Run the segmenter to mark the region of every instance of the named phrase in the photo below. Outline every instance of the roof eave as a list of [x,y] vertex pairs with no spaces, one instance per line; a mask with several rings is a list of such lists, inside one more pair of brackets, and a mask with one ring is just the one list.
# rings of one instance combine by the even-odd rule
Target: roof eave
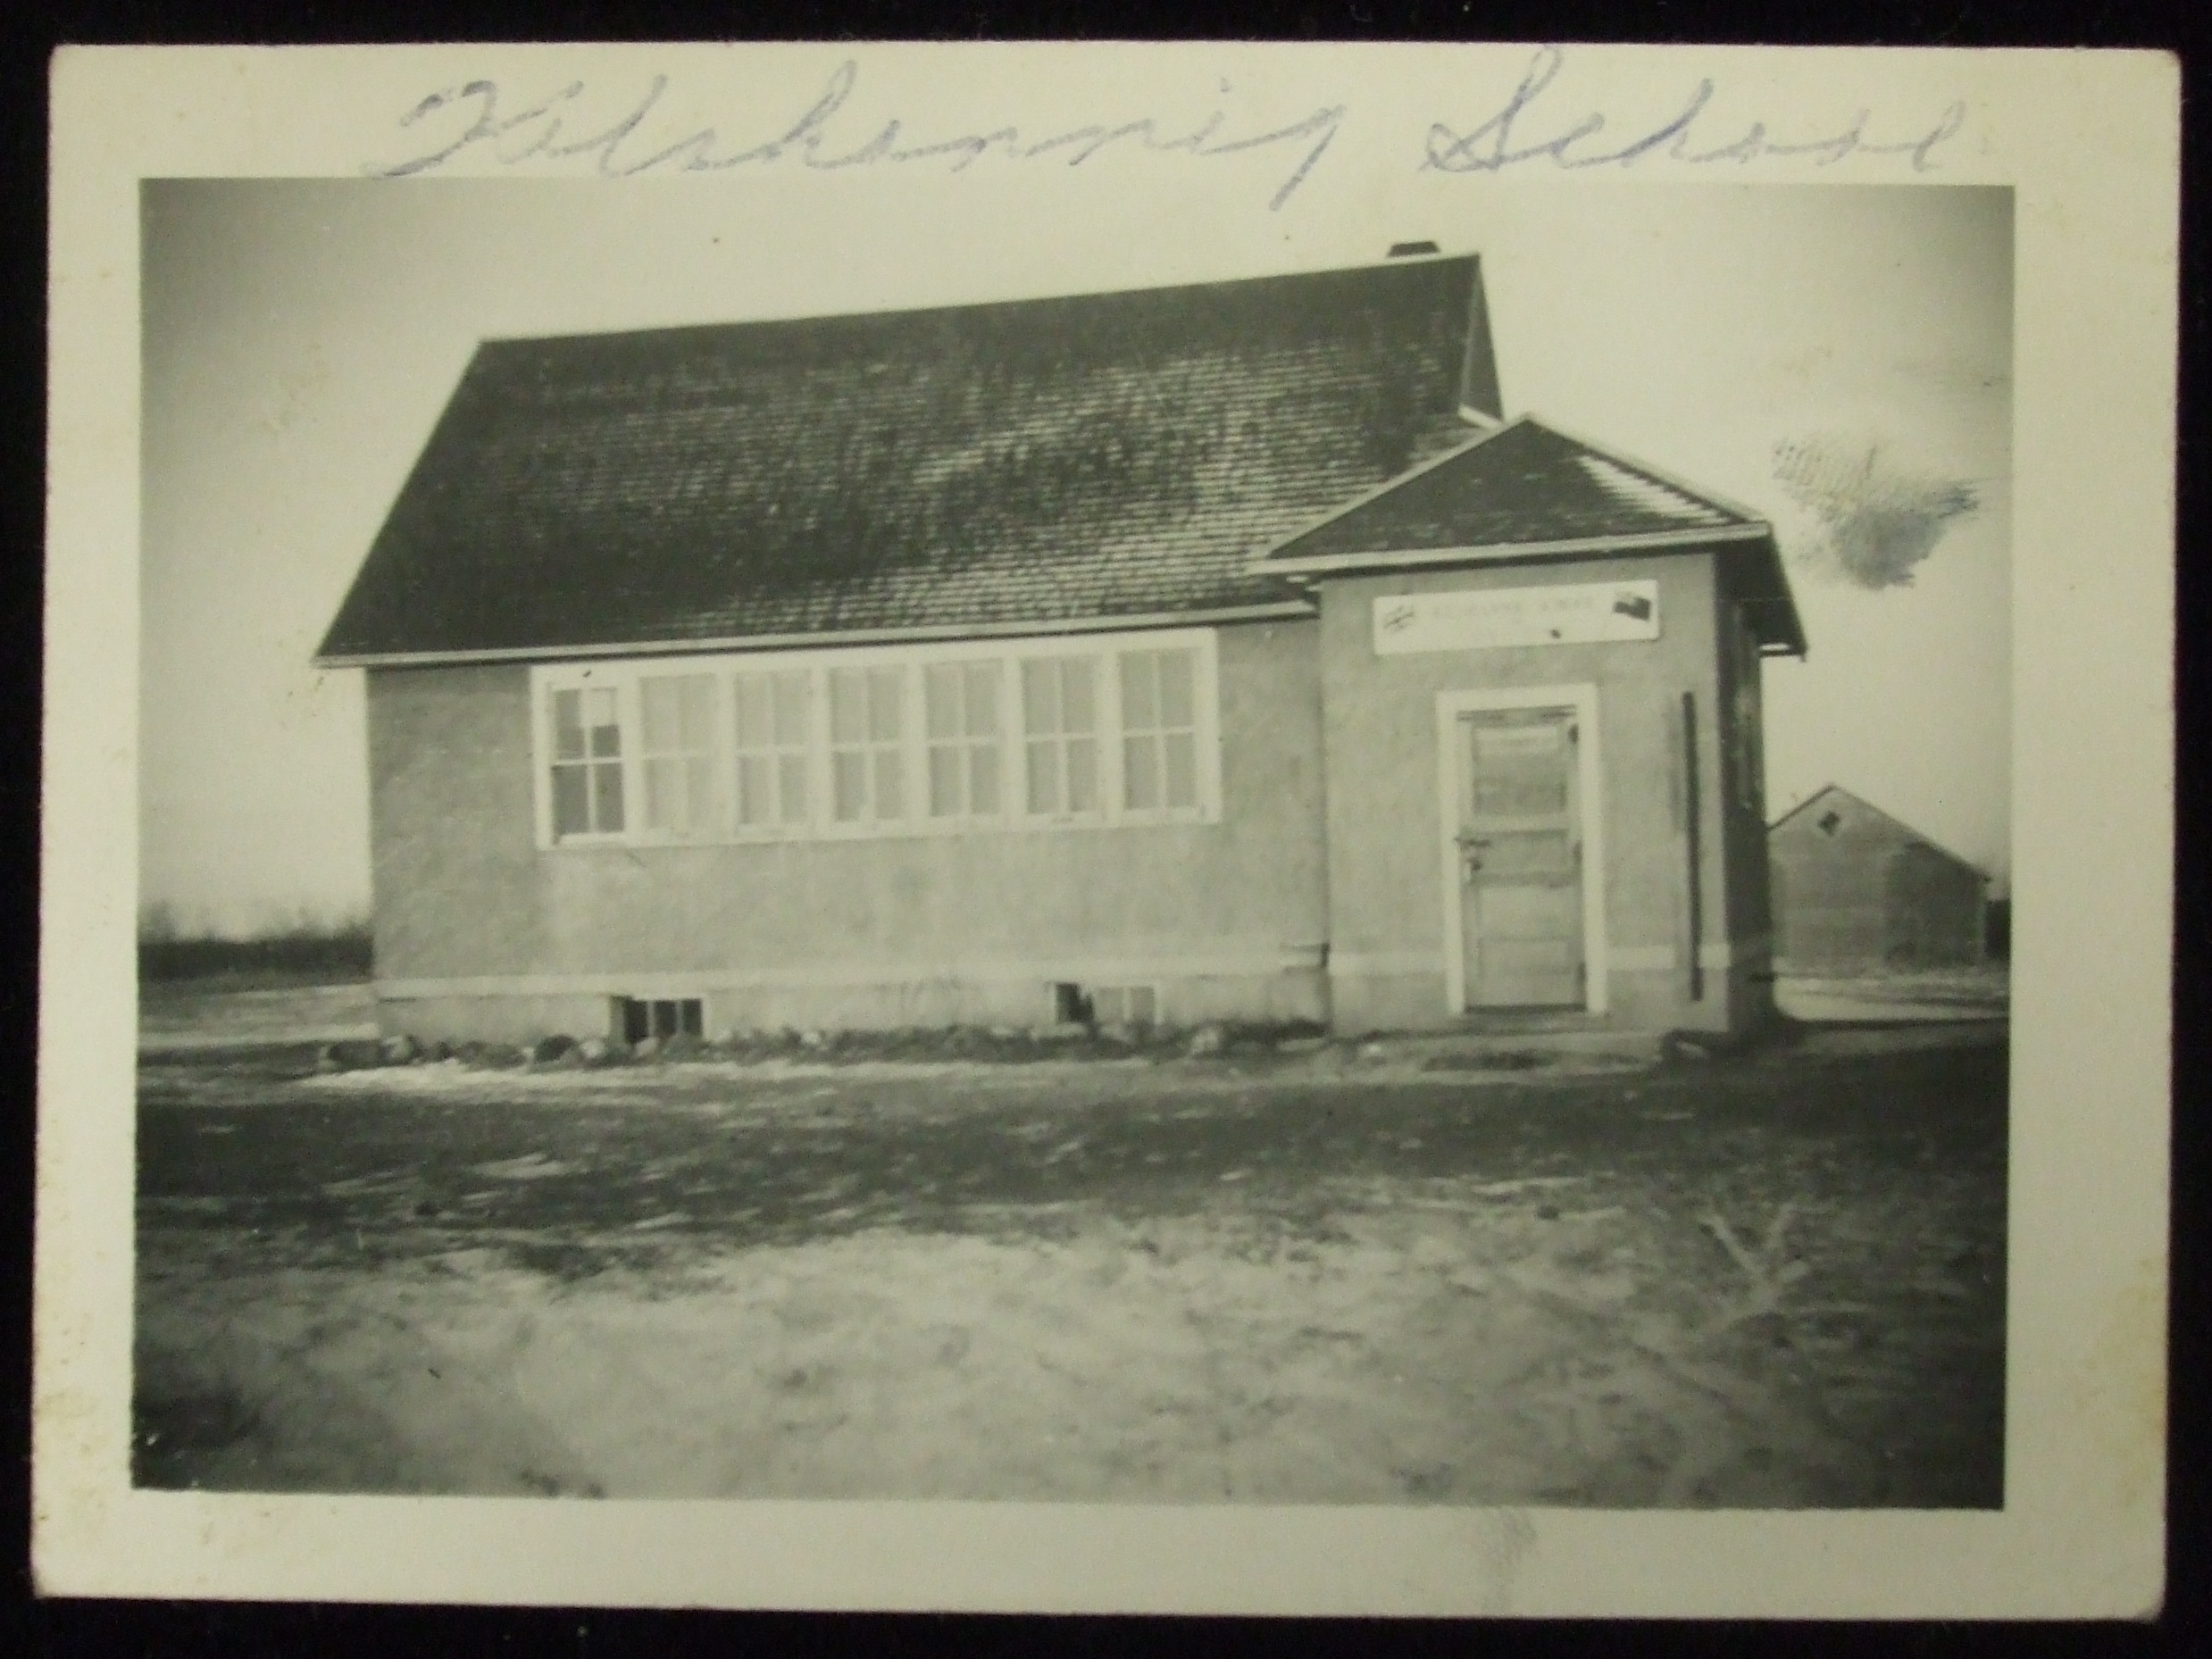
[[1290,576],[1346,575],[1462,564],[1585,557],[1612,553],[1690,551],[1718,544],[1767,538],[1770,533],[1764,522],[1685,530],[1607,536],[1537,542],[1472,545],[1437,548],[1392,549],[1292,558],[1264,557],[1246,565],[1247,574]]
[[1774,627],[1762,643],[1781,647],[1776,651],[1763,654],[1794,657],[1801,661],[1809,655],[1808,641],[1780,551],[1769,527],[1765,546],[1765,562],[1773,579],[1774,592],[1757,602],[1761,613],[1779,613]]
[[1251,604],[1117,615],[871,629],[600,642],[577,642],[413,651],[318,653],[313,663],[321,670],[433,667],[803,649],[1148,630],[1254,621],[1307,620],[1316,613],[1311,599],[1294,597]]

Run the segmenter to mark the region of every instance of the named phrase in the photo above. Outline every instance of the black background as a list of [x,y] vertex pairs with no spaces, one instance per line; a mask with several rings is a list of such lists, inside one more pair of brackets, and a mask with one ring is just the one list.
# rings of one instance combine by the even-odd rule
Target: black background
[[[485,4],[457,0],[334,5],[313,0],[116,0],[116,4],[21,4],[0,23],[0,175],[9,189],[0,263],[8,300],[0,319],[0,931],[9,949],[0,992],[0,1341],[5,1341],[0,1461],[7,1478],[0,1512],[0,1655],[457,1655],[958,1654],[981,1659],[1032,1653],[1390,1654],[1649,1652],[1699,1655],[2208,1651],[2207,1498],[2212,1478],[2205,1450],[2207,1136],[2202,1083],[2208,1005],[2203,939],[2212,931],[2212,885],[2201,858],[2207,798],[2201,742],[2206,616],[2203,396],[2208,241],[2204,222],[2206,0],[1951,0],[1951,4],[1678,0],[1283,0],[1273,5],[1131,0],[876,0],[876,4]],[[1713,42],[1746,44],[2157,47],[2183,54],[2185,104],[2177,692],[2180,704],[2170,1534],[2166,1609],[2154,1624],[2108,1626],[1845,1626],[846,1616],[35,1600],[29,1580],[29,1393],[37,975],[47,57],[55,44],[339,43],[441,40],[784,38],[1050,38]]]

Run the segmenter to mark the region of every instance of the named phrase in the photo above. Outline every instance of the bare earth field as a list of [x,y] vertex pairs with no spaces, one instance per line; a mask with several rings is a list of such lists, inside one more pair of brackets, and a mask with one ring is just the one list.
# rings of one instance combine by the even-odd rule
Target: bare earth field
[[[1341,1045],[1293,1056],[873,1064],[639,1063],[597,1070],[475,1071],[451,1063],[313,1076],[314,1049],[274,1038],[285,1021],[261,1001],[150,1011],[141,1060],[135,1471],[144,1486],[248,1489],[607,1496],[1548,1504],[1615,1506],[1995,1506],[2002,1501],[2006,1059],[2001,1022],[1814,1031],[1782,1048],[1653,1069],[1484,1070],[1474,1056],[1361,1053]],[[305,997],[289,1033],[347,1022],[338,994]]]
[[1899,971],[1851,978],[1786,977],[1776,983],[1776,1003],[1789,1016],[1807,1021],[1947,1021],[2003,1019],[2008,1013],[2008,969],[2002,962],[1974,966]]
[[300,1044],[364,1038],[375,1035],[375,1005],[370,986],[364,982],[322,986],[263,984],[249,980],[238,986],[217,980],[142,984],[139,993],[139,1049],[142,1054],[235,1047],[257,1042]]

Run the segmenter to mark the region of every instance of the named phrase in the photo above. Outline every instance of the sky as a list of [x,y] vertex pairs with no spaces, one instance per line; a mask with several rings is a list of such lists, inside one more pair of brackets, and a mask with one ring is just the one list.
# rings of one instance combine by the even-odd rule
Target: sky
[[140,907],[183,930],[233,933],[366,913],[370,875],[362,672],[315,670],[312,653],[480,339],[972,302],[1368,263],[1402,239],[1482,254],[1507,413],[1532,413],[1753,508],[1774,521],[1812,648],[1765,667],[1769,817],[1830,781],[1846,786],[1994,875],[2001,893],[2009,871],[2012,227],[2008,191],[1916,187],[1393,182],[1388,188],[1309,186],[1291,214],[1204,181],[1145,188],[1104,170],[1007,182],[856,176],[613,182],[498,179],[148,181],[142,197]]

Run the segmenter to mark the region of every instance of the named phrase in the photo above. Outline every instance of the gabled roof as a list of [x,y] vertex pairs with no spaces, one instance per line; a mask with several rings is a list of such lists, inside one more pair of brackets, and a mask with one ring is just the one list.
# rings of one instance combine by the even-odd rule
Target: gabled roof
[[1889,813],[1841,786],[1831,783],[1821,787],[1766,826],[1769,836],[1822,801],[1838,797],[1895,829],[1901,836],[1937,852],[1953,863],[1977,874],[1985,881],[1989,880],[1972,861],[1965,858]]
[[1247,567],[1254,553],[1464,437],[1463,404],[1497,413],[1495,377],[1475,259],[1440,256],[1320,273],[935,310],[497,343],[480,347],[371,548],[320,651],[325,663],[432,661],[894,631],[947,631],[1306,605],[1290,588]]
[[1767,523],[1751,511],[1676,480],[1659,471],[1525,416],[1479,435],[1307,525],[1252,562],[1253,572],[1303,577],[1442,564],[1502,562],[1749,544],[1753,550],[1753,614],[1765,643],[1802,654],[1805,640]]

